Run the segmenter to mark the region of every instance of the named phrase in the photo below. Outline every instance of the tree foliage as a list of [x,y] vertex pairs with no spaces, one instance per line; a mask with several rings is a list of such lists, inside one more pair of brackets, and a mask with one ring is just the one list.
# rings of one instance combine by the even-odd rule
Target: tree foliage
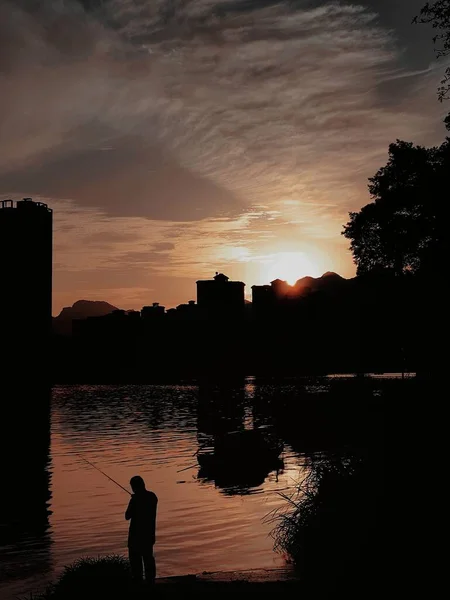
[[342,232],[345,237],[350,240],[350,246],[359,275],[370,272],[389,269],[396,274],[429,272],[438,267],[443,259],[445,204],[443,196],[450,167],[450,137],[439,147],[427,148],[398,140],[389,146],[389,158],[387,164],[379,170],[369,181],[369,189],[373,202],[365,206],[358,212],[351,212],[349,221]]
[[[437,57],[444,57],[450,55],[450,0],[437,0],[433,2],[427,2],[421,10],[419,15],[413,21],[419,23],[431,24],[436,33],[433,40]],[[439,100],[449,99],[450,95],[450,66],[445,69],[444,76],[438,89],[438,94]],[[450,113],[445,120],[446,127],[450,130]]]

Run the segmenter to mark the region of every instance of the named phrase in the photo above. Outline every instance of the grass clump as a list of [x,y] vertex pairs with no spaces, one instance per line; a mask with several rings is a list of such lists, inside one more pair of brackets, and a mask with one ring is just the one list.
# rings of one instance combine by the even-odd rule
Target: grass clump
[[288,504],[282,509],[269,514],[269,520],[277,522],[273,533],[275,549],[289,558],[300,572],[305,582],[312,582],[314,587],[326,584],[334,587],[339,581],[362,581],[374,575],[373,567],[379,562],[382,539],[381,506],[383,499],[382,462],[373,462],[367,456],[354,456],[347,457],[328,457],[311,460],[309,473],[299,485],[293,497],[284,496]]
[[65,567],[58,580],[47,588],[44,593],[38,596],[33,596],[33,600],[66,600],[73,599],[84,600],[88,598],[122,598],[129,592],[132,581],[129,563],[127,559],[120,555],[110,555],[102,557],[88,557],[82,558]]

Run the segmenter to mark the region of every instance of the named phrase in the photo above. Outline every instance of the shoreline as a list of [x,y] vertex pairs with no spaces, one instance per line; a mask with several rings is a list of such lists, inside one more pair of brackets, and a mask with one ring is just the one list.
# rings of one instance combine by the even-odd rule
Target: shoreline
[[293,567],[274,567],[272,568],[263,568],[243,570],[221,571],[210,571],[193,574],[173,576],[157,578],[155,584],[159,586],[165,585],[202,584],[213,583],[217,584],[240,583],[280,583],[285,582],[296,583],[300,583],[300,577]]

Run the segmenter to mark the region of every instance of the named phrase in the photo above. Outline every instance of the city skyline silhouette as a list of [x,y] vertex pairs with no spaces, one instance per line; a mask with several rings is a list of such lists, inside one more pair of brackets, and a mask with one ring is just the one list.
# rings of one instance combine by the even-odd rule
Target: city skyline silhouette
[[[394,507],[384,478],[388,458],[408,507],[417,472],[428,474],[428,437],[439,439],[435,407],[445,389],[446,355],[448,225],[446,199],[450,166],[450,0],[302,0],[66,0],[62,1],[0,0],[0,339],[1,455],[4,465],[0,503],[0,597],[45,600],[123,600],[236,595],[373,600],[395,593],[399,561],[414,568],[408,549],[423,566],[420,511],[389,528],[386,516]],[[391,444],[386,425],[398,434]]]

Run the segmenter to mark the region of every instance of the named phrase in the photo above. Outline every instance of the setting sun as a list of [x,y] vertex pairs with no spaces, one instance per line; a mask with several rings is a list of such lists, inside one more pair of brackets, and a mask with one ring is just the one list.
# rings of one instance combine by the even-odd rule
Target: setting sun
[[305,276],[317,277],[321,275],[318,265],[313,262],[304,252],[280,252],[271,256],[270,262],[267,266],[267,273],[266,278],[268,282],[278,278],[286,281],[292,285],[299,279]]

